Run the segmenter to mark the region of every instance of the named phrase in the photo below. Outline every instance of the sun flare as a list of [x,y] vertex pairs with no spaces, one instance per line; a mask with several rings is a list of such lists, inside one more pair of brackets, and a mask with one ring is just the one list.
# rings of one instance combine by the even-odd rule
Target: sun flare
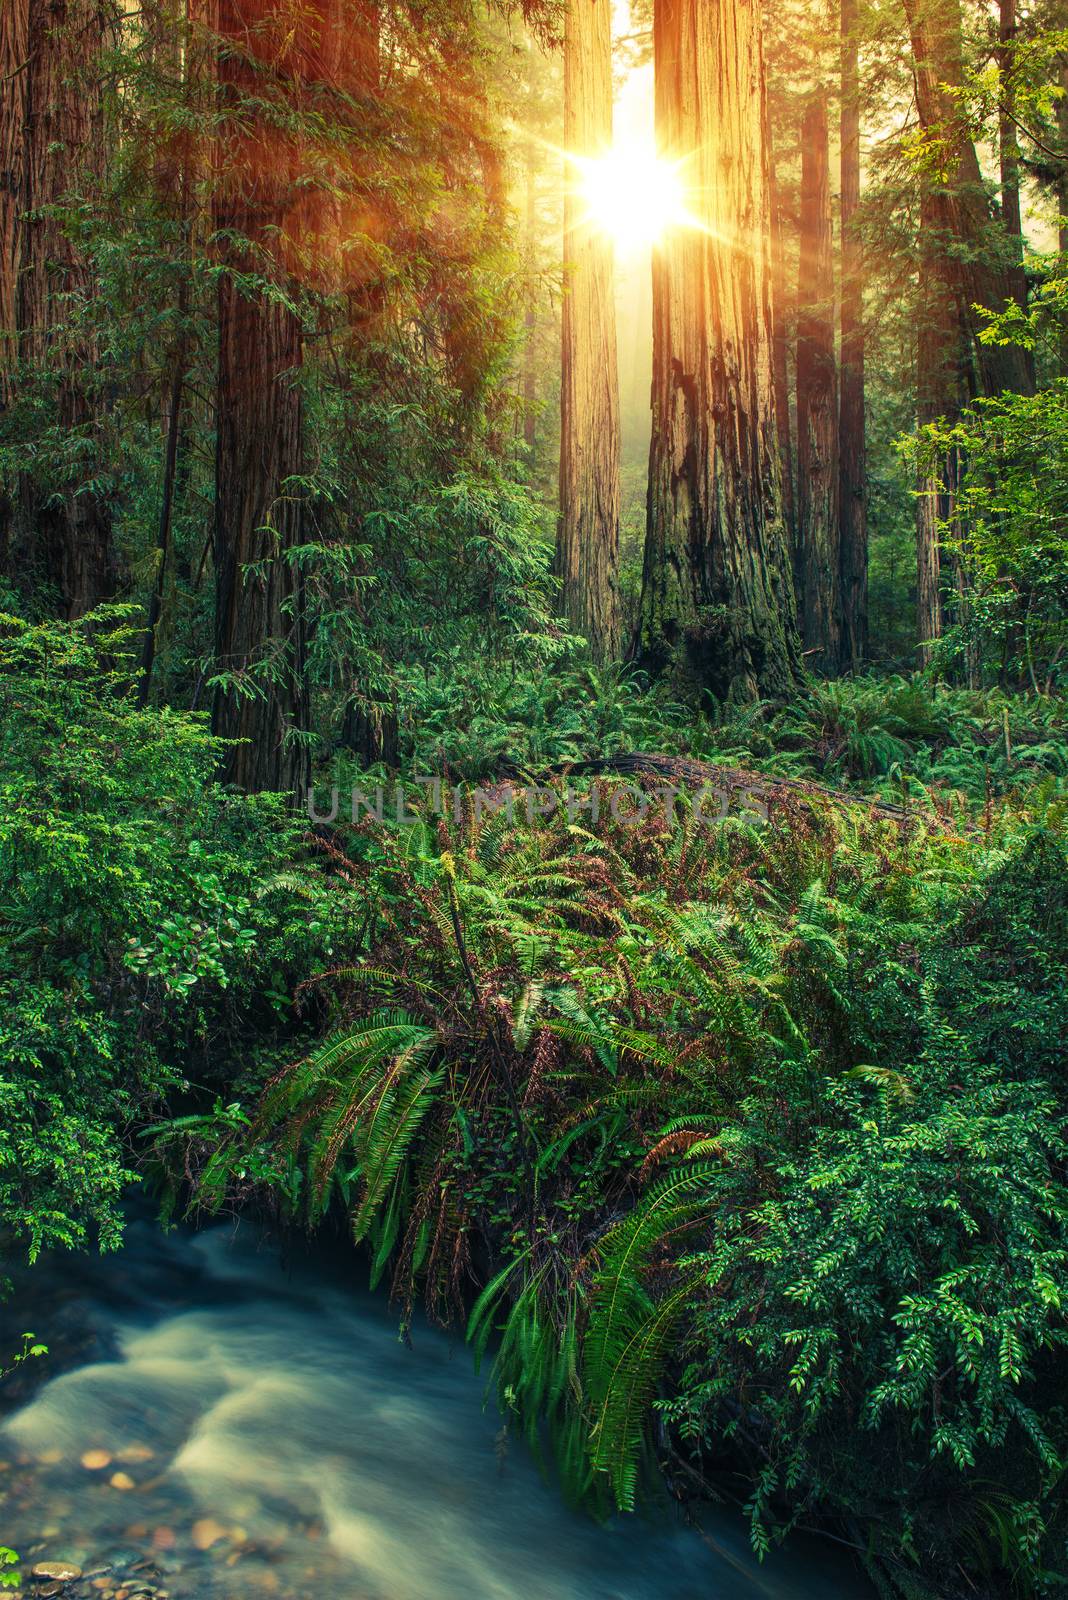
[[579,172],[578,188],[586,204],[586,223],[611,236],[620,251],[627,253],[658,242],[670,226],[686,221],[684,186],[678,166],[657,155],[650,143],[638,140],[615,144],[602,158],[574,158]]

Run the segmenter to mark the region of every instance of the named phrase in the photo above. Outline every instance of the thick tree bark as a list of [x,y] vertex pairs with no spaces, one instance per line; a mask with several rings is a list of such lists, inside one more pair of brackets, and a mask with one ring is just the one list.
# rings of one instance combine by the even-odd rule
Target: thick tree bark
[[[556,571],[560,584],[562,609],[574,628],[587,636],[594,658],[604,662],[620,653],[618,570],[620,507],[620,429],[612,241],[584,221],[585,208],[569,173],[564,202],[565,291],[562,316],[561,429]],[[611,0],[570,0],[566,15],[564,49],[564,144],[571,157],[598,158],[610,148],[612,136]]]
[[789,555],[783,520],[774,408],[771,312],[771,226],[764,63],[760,9],[744,0],[657,0],[654,16],[657,137],[663,156],[686,162],[688,205],[698,226],[673,226],[654,258],[653,427],[639,647],[639,658],[652,670],[672,667],[721,700],[787,692],[798,668]]
[[857,36],[857,0],[841,0],[840,109],[840,206],[841,240],[839,425],[841,665],[855,673],[864,662],[867,648],[868,616],[868,549],[866,495],[865,338],[863,295],[863,253],[857,230],[860,195],[860,115]]
[[[308,727],[301,592],[290,554],[301,538],[302,497],[294,482],[303,469],[300,376],[303,334],[299,319],[282,297],[292,259],[287,230],[307,209],[306,199],[298,203],[299,148],[292,134],[280,128],[265,104],[284,110],[292,98],[294,82],[321,70],[332,37],[320,14],[294,37],[274,0],[215,0],[222,144],[213,218],[227,270],[220,279],[214,558],[216,577],[215,669],[231,679],[216,688],[212,719],[213,732],[233,743],[223,759],[223,777],[248,790],[274,789],[301,794],[309,780],[308,754],[299,737]],[[270,287],[246,289],[237,278],[242,272],[268,278]]]
[[927,141],[925,184],[931,233],[925,244],[940,244],[941,270],[956,304],[959,322],[968,334],[981,393],[991,395],[1007,390],[1033,394],[1036,383],[1032,354],[1016,345],[982,344],[977,337],[984,323],[975,306],[1000,314],[1012,300],[1024,304],[1027,295],[1020,264],[1012,260],[1002,228],[996,227],[958,92],[963,86],[960,0],[903,0],[913,51],[919,119]]
[[[0,132],[3,141],[4,191],[0,221],[4,254],[0,275],[0,316],[9,333],[3,358],[5,401],[14,401],[17,361],[49,397],[60,432],[94,438],[100,414],[92,379],[97,354],[92,336],[78,326],[79,305],[92,296],[91,271],[57,211],[86,176],[101,180],[105,148],[99,64],[114,17],[111,0],[15,0],[3,18],[0,59],[15,55],[12,81],[4,85]],[[113,541],[111,509],[104,496],[84,487],[95,469],[90,460],[76,478],[44,485],[25,475],[18,486],[9,556],[64,617],[76,618],[116,593],[119,574]]]
[[830,204],[828,120],[825,95],[818,93],[809,101],[803,117],[797,348],[798,508],[796,579],[802,640],[810,665],[818,672],[834,674],[840,660],[838,395],[835,350],[833,257],[833,230]]

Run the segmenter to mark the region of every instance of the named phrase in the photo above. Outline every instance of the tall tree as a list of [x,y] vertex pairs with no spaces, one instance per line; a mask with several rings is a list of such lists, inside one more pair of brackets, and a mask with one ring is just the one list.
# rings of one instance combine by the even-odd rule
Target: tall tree
[[[920,313],[917,340],[917,408],[919,424],[956,415],[966,386],[989,396],[1008,390],[1033,394],[1035,383],[1033,356],[1019,345],[982,343],[982,310],[1000,314],[1010,302],[1026,303],[1026,289],[1018,248],[1006,242],[1004,225],[993,216],[960,96],[964,84],[960,0],[903,0],[914,60],[917,108],[926,148],[921,172]],[[940,530],[952,516],[957,467],[953,457],[937,462],[922,454],[916,505],[917,577],[917,621],[921,664],[928,661],[943,624]]]
[[[28,58],[29,0],[11,0],[0,9],[0,217],[0,420],[15,400],[18,357],[17,314],[17,289],[21,247],[23,204],[21,177],[24,159],[23,149],[26,136],[26,91]],[[11,490],[0,486],[0,571],[10,574],[13,566],[10,544],[14,508]]]
[[101,59],[116,19],[112,0],[9,0],[0,23],[0,77],[4,77],[0,130],[4,193],[0,203],[0,322],[6,331],[2,401],[9,405],[16,399],[17,371],[31,379],[51,414],[59,437],[78,447],[45,483],[23,473],[14,501],[8,561],[33,575],[63,617],[77,617],[115,593],[119,577],[108,497],[93,486],[101,406],[95,374],[97,350],[84,318],[93,293],[90,266],[62,211],[86,179],[99,191],[105,153]]
[[[937,235],[937,202],[925,193],[921,202],[919,297],[916,349],[917,421],[920,427],[944,417],[952,420],[959,414],[962,385],[961,371],[963,336],[955,297],[943,270],[942,247]],[[940,530],[950,517],[954,475],[953,461],[921,451],[916,493],[915,519],[917,564],[917,634],[920,665],[929,665],[936,641],[943,635],[943,620]]]
[[529,453],[533,451],[537,432],[535,334],[537,326],[535,265],[537,212],[536,180],[537,176],[536,147],[533,138],[528,138],[525,171],[525,239],[524,244],[527,276],[522,363],[522,414],[524,443]]
[[1020,191],[1020,156],[1015,118],[1014,49],[1017,29],[1015,0],[999,0],[999,26],[997,58],[1000,81],[999,112],[999,153],[1003,220],[1011,241],[1014,255],[1022,254],[1022,225]]
[[[1059,215],[1058,246],[1063,257],[1068,258],[1068,55],[1062,59],[1059,76],[1061,93],[1056,103],[1056,117],[1061,157],[1057,170],[1056,189]],[[1068,319],[1063,319],[1059,343],[1059,375],[1068,378]]]
[[857,229],[860,200],[860,109],[858,59],[858,0],[841,0],[840,21],[840,314],[839,466],[841,663],[847,670],[859,670],[867,650],[868,560],[866,481],[864,275],[863,252]]
[[290,231],[300,198],[300,142],[292,127],[303,84],[334,69],[337,34],[331,0],[301,14],[297,28],[281,0],[216,0],[221,145],[213,220],[225,267],[219,281],[219,335],[214,553],[216,580],[215,658],[220,680],[213,703],[212,730],[231,743],[224,761],[224,777],[244,788],[302,792],[309,778],[308,754],[301,737],[308,725],[303,606],[292,554],[302,537],[302,411],[299,375],[303,354],[301,321],[292,304],[289,270],[298,241]]
[[5,407],[13,396],[14,374],[18,356],[16,319],[18,274],[21,255],[24,202],[24,148],[27,135],[27,95],[29,56],[29,0],[11,0],[0,8],[0,200],[0,407]]
[[657,0],[654,12],[655,108],[658,144],[663,157],[685,163],[688,205],[697,226],[673,226],[654,260],[653,428],[638,655],[651,669],[675,666],[722,700],[788,690],[798,670],[793,598],[777,456],[771,346],[771,221],[761,9],[738,0]]
[[828,121],[826,95],[819,90],[810,97],[803,116],[797,345],[798,515],[795,570],[802,639],[811,666],[825,673],[837,672],[840,657],[838,396],[835,351],[833,234],[830,197]]
[[[584,221],[584,207],[570,180],[565,187],[564,241],[565,283],[562,336],[560,473],[556,565],[564,611],[575,628],[587,635],[595,658],[603,660],[618,654],[620,639],[618,564],[620,508],[620,431],[612,243]],[[612,87],[611,0],[568,0],[564,40],[564,143],[570,158],[596,158],[607,152],[612,140]]]
[[923,247],[929,251],[937,244],[941,273],[956,309],[956,318],[968,337],[979,389],[989,396],[1008,390],[1033,394],[1035,385],[1033,356],[1019,345],[982,343],[978,337],[983,325],[981,310],[1000,314],[1013,299],[1023,305],[1027,296],[1021,265],[1006,246],[1003,227],[996,227],[961,98],[964,86],[960,0],[903,0],[914,58],[917,108],[926,146],[921,176],[926,208]]
[[795,480],[789,383],[789,293],[787,274],[782,184],[777,178],[769,128],[769,169],[771,176],[773,289],[772,298],[773,362],[774,403],[780,462],[784,524],[789,545],[792,550],[796,536]]

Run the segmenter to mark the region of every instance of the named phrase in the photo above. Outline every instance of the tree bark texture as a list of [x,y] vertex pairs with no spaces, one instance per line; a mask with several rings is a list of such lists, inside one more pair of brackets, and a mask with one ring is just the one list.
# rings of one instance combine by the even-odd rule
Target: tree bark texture
[[860,117],[857,27],[857,0],[842,0],[840,68],[840,213],[841,235],[839,440],[841,664],[848,671],[858,672],[866,657],[868,630],[868,550],[866,488],[865,337],[863,293],[864,271],[863,251],[857,228],[860,199]]
[[[937,204],[926,194],[921,203],[921,247],[926,240],[928,246],[921,256],[919,318],[917,332],[917,420],[919,427],[944,417],[953,422],[959,413],[963,386],[962,364],[964,339],[956,298],[943,273],[936,233]],[[934,644],[943,633],[940,530],[949,517],[953,486],[952,461],[923,459],[916,486],[917,626],[919,661],[923,667],[931,662]]]
[[1022,257],[1023,241],[1020,189],[1020,155],[1015,120],[1015,95],[1013,83],[1014,63],[1014,45],[1017,29],[1015,0],[999,0],[999,41],[997,57],[1000,77],[999,151],[1003,220],[1011,241],[1014,258]]
[[723,701],[788,691],[798,666],[790,560],[783,519],[775,418],[771,310],[771,215],[761,11],[751,0],[657,0],[654,16],[657,139],[662,156],[682,163],[692,224],[672,226],[654,258],[653,428],[638,657],[652,670],[672,668]]
[[[295,32],[286,32],[282,10],[270,0],[216,0],[215,20],[219,46],[220,170],[213,221],[226,270],[220,278],[214,559],[216,578],[215,669],[232,680],[217,687],[213,706],[212,731],[233,743],[223,759],[223,777],[247,790],[273,789],[301,794],[309,780],[309,757],[299,737],[309,727],[301,586],[291,555],[302,534],[302,413],[299,375],[302,359],[302,323],[286,299],[302,239],[298,236],[311,215],[321,232],[330,230],[330,216],[299,190],[301,144],[283,116],[301,85],[335,69],[332,8],[323,5]],[[243,284],[241,274],[253,274],[267,283]]]
[[825,96],[820,92],[809,101],[803,116],[797,352],[798,482],[798,526],[796,576],[801,635],[809,666],[825,674],[837,673],[840,657],[838,404],[834,312],[833,230],[830,204],[828,119]]
[[[617,656],[620,648],[620,613],[618,583],[621,448],[612,241],[585,221],[585,206],[571,171],[566,179],[564,207],[565,288],[562,312],[561,431],[556,567],[563,611],[574,628],[587,636],[594,658],[601,661]],[[610,149],[612,136],[611,0],[570,0],[566,14],[564,48],[564,144],[569,157],[595,159]]]
[[788,285],[784,230],[782,187],[776,175],[769,129],[769,165],[771,188],[773,288],[772,305],[774,406],[778,440],[784,525],[789,546],[793,550],[796,535],[795,474],[789,385],[790,293]]
[[984,324],[976,305],[997,314],[1013,301],[1025,304],[1026,290],[1021,267],[992,213],[958,91],[963,88],[960,0],[903,0],[912,46],[919,118],[927,143],[923,180],[930,232],[921,243],[939,265],[957,308],[959,322],[968,334],[980,392],[989,396],[1008,390],[1032,394],[1036,383],[1032,354],[1018,346],[982,344],[977,337]]
[[0,24],[0,76],[15,73],[0,94],[0,151],[2,194],[0,201],[0,321],[5,331],[0,362],[0,402],[9,407],[28,381],[48,399],[60,436],[85,438],[91,446],[75,472],[46,483],[23,473],[11,499],[7,560],[20,582],[31,579],[61,617],[76,618],[116,593],[119,577],[108,497],[85,486],[93,474],[102,410],[94,385],[95,340],[78,321],[92,294],[91,270],[60,212],[87,177],[99,185],[103,173],[104,143],[99,61],[115,19],[110,0],[7,0]]

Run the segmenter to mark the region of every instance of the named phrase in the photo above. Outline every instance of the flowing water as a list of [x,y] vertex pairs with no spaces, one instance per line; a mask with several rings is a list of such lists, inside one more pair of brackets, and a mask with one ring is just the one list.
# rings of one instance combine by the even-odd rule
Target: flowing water
[[0,1540],[21,1552],[25,1571],[42,1562],[70,1561],[83,1575],[58,1585],[42,1577],[26,1591],[130,1600],[152,1594],[192,1600],[320,1600],[802,1600],[863,1600],[868,1587],[835,1548],[812,1540],[759,1565],[749,1553],[742,1518],[719,1508],[702,1511],[698,1530],[665,1513],[659,1521],[619,1519],[607,1528],[567,1509],[519,1444],[508,1442],[463,1344],[422,1325],[406,1347],[383,1297],[357,1293],[343,1275],[353,1269],[322,1259],[284,1267],[250,1229],[215,1228],[195,1236],[163,1235],[147,1224],[134,1223],[125,1250],[109,1258],[78,1257],[35,1270],[52,1275],[53,1294],[40,1315],[24,1294],[18,1315],[45,1339],[49,1304],[92,1341],[92,1355],[46,1382],[0,1431]]

